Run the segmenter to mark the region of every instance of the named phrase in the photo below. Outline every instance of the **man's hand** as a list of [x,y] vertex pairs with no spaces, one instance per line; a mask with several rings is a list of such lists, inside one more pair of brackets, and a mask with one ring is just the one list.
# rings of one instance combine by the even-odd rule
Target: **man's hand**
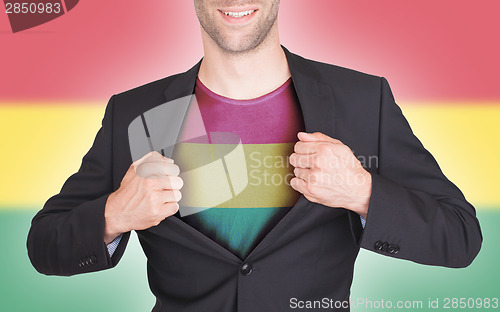
[[310,133],[298,132],[299,141],[294,145],[294,152],[290,157],[290,164],[295,167],[294,171],[295,177],[291,179],[290,183],[293,188],[304,195],[310,201],[332,207],[342,207],[354,211],[366,219],[371,192],[372,181],[370,173],[365,170],[350,149],[340,141],[318,132]]
[[120,234],[133,230],[142,230],[158,225],[161,221],[177,212],[179,208],[178,202],[181,198],[180,188],[182,187],[183,183],[182,179],[178,176],[180,171],[178,166],[174,164],[172,159],[168,159],[157,152],[151,152],[132,164],[122,180],[119,189],[112,193],[108,198],[105,208],[105,224],[104,240],[107,245]]

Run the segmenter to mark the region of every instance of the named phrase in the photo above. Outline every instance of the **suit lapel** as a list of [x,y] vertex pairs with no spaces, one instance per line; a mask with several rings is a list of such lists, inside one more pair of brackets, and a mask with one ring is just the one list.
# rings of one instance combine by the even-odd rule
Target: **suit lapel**
[[298,97],[304,120],[306,132],[322,132],[333,137],[335,126],[334,120],[335,114],[335,104],[331,88],[327,85],[321,82],[322,79],[320,73],[315,70],[308,61],[297,55],[290,53],[287,49],[283,47],[288,61],[290,71],[292,76],[292,80]]
[[[299,101],[304,120],[306,132],[321,132],[333,137],[335,128],[334,117],[335,110],[333,94],[329,86],[321,82],[321,75],[303,58],[290,52],[286,48],[282,47],[286,55],[293,82]],[[270,245],[301,219],[311,206],[310,202],[302,195],[293,207],[250,253],[247,258],[259,253]],[[177,76],[165,91],[165,98],[167,102],[193,94],[196,80],[201,63],[201,59],[196,65],[186,72]],[[194,243],[217,249],[220,255],[231,261],[240,261],[238,257],[181,220],[178,213],[164,221],[171,226],[187,230]],[[188,112],[189,100],[181,104],[186,106],[185,112]],[[156,231],[161,231],[161,227],[157,227]],[[181,128],[176,130],[179,134]]]
[[201,63],[201,60],[186,72],[178,75],[175,78],[169,85],[164,92],[166,102],[172,101],[181,97],[188,96],[194,94],[194,89],[197,77]]

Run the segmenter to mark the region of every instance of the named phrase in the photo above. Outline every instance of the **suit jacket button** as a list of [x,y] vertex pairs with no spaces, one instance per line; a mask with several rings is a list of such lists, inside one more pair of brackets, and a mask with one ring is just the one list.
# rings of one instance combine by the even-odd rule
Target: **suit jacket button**
[[400,248],[398,245],[394,245],[393,248],[394,249],[393,254],[397,254],[399,252]]
[[394,254],[394,245],[390,244],[387,246],[387,252],[391,254]]
[[89,261],[91,265],[95,265],[97,262],[97,258],[95,256],[91,256],[89,259]]
[[253,270],[253,269],[252,265],[248,263],[244,263],[240,268],[240,273],[245,276],[247,276],[251,274]]
[[386,242],[384,242],[381,247],[381,250],[385,252],[385,250],[386,252],[389,244]]
[[381,241],[377,241],[374,245],[374,249],[377,250],[381,250],[382,248],[382,243]]

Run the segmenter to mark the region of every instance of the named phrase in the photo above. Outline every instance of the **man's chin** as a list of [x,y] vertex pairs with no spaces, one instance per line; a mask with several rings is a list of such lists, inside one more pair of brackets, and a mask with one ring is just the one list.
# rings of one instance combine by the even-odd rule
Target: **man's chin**
[[257,50],[263,42],[255,39],[231,38],[226,38],[228,39],[221,42],[216,43],[224,52],[232,54],[243,54],[251,52]]
[[257,47],[253,47],[253,46],[251,47],[221,47],[223,51],[229,54],[235,54],[233,55],[241,54],[245,54],[256,50]]

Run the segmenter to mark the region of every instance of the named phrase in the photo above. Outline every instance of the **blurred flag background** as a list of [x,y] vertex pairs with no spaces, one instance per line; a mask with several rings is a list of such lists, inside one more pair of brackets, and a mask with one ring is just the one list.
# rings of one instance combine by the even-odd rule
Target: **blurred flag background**
[[[107,101],[111,95],[190,68],[203,56],[199,27],[192,1],[156,0],[137,2],[82,0],[71,12],[45,24],[13,35],[4,9],[0,16],[0,311],[149,311],[155,303],[149,290],[146,275],[146,260],[134,234],[122,261],[112,270],[71,277],[48,277],[37,273],[28,261],[25,243],[31,219],[49,197],[58,192],[66,178],[77,170],[99,127]],[[499,2],[495,0],[459,1],[321,0],[285,1],[281,3],[279,23],[282,43],[293,52],[306,57],[386,77],[414,132],[437,159],[446,176],[461,188],[468,200],[476,207],[484,238],[483,248],[474,263],[468,268],[459,270],[419,265],[411,262],[393,259],[362,250],[357,262],[351,297],[354,311],[383,311],[369,305],[368,301],[422,301],[424,311],[430,301],[439,300],[440,309],[452,298],[500,298],[500,270],[496,267],[500,256],[500,192],[498,180],[500,176],[500,79]],[[482,310],[477,307],[459,310]]]

